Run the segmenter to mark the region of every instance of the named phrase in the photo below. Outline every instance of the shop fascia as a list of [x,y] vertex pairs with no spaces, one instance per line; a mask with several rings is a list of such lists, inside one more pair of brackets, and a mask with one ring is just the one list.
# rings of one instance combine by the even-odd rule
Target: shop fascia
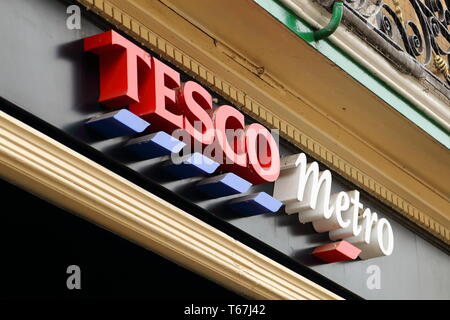
[[[329,232],[330,240],[342,240],[316,248],[313,254],[326,262],[332,262],[359,258],[366,259],[389,255],[393,252],[394,240],[391,224],[384,218],[380,218],[368,208],[364,209],[359,200],[360,195],[358,191],[331,193],[332,178],[329,170],[320,172],[317,162],[308,163],[304,153],[280,158],[277,143],[271,133],[263,126],[257,123],[246,125],[244,114],[227,104],[213,109],[211,93],[194,81],[181,82],[179,73],[114,31],[110,31],[84,39],[84,49],[99,55],[100,75],[100,91],[99,102],[115,111],[97,116],[88,121],[87,125],[107,138],[148,132],[152,134],[131,139],[127,144],[130,150],[145,158],[149,158],[178,153],[191,142],[202,145],[202,151],[186,156],[180,165],[171,165],[164,167],[180,178],[195,176],[209,176],[198,183],[198,189],[214,198],[246,193],[253,184],[275,182],[273,197],[264,193],[260,193],[238,197],[230,202],[230,207],[244,216],[278,211],[283,203],[287,214],[298,213],[300,223],[312,223],[316,232]],[[210,159],[204,155],[206,147],[215,145],[215,160]],[[182,141],[173,137],[175,132],[181,132],[188,135],[190,141]],[[211,177],[219,169],[229,173]],[[230,140],[228,134],[230,130],[237,133]]]

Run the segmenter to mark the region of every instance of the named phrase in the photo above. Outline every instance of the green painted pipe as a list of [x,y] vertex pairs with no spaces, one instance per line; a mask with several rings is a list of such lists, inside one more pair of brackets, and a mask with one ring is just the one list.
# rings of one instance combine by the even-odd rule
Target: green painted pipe
[[313,37],[315,41],[321,40],[328,37],[334,33],[337,29],[340,24],[341,21],[343,16],[343,10],[344,6],[342,1],[338,1],[333,4],[332,14],[331,19],[327,26],[319,30],[313,32]]

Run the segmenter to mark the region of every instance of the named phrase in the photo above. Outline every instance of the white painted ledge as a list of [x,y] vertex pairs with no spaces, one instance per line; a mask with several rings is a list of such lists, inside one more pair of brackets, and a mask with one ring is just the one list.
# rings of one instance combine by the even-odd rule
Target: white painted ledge
[[298,274],[277,263],[209,225],[143,189],[3,112],[0,112],[0,176],[56,204],[100,225],[222,285],[249,298],[262,299],[341,299],[340,297]]

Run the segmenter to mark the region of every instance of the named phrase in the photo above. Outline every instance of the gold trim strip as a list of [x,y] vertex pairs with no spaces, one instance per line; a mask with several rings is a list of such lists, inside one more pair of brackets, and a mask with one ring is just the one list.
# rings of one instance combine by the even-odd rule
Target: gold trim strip
[[[420,211],[407,201],[385,187],[369,176],[314,140],[299,128],[280,118],[269,108],[259,103],[244,92],[225,81],[194,59],[177,48],[116,6],[105,0],[76,0],[86,7],[110,22],[153,51],[159,54],[212,90],[225,97],[246,113],[270,128],[279,129],[282,137],[300,148],[309,155],[322,162],[359,187],[365,190],[434,236],[450,245],[450,229],[436,221],[424,212]],[[270,77],[264,80],[271,81]]]
[[4,178],[102,226],[127,238],[244,296],[257,299],[343,299],[333,293],[270,259],[176,207],[83,156],[3,112],[0,112],[0,175]]

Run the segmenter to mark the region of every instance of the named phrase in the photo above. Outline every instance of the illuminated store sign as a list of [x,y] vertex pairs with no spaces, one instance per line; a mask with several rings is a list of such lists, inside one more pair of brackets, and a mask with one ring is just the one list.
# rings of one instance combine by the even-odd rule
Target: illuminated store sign
[[[128,140],[125,147],[142,159],[171,155],[172,161],[163,166],[164,170],[179,178],[209,175],[219,170],[226,173],[205,179],[196,185],[198,189],[213,198],[246,193],[252,185],[275,181],[279,177],[280,165],[278,145],[269,131],[262,125],[255,123],[246,126],[244,115],[232,106],[224,105],[213,109],[212,97],[208,91],[194,81],[181,82],[179,73],[113,31],[110,31],[84,39],[84,49],[95,53],[99,56],[100,68],[100,93],[99,102],[117,111],[100,115],[89,120],[86,125],[106,138],[130,135],[146,132],[150,134]],[[252,215],[278,211],[282,204],[264,191],[232,199],[228,204],[231,209],[244,215]],[[178,159],[177,155],[183,148],[187,154]],[[129,109],[120,109],[127,105]]]
[[[100,91],[99,102],[113,110],[95,117],[85,123],[88,127],[106,138],[143,134],[129,138],[124,148],[142,159],[170,156],[171,160],[166,161],[162,167],[166,172],[180,179],[206,176],[196,184],[196,189],[212,198],[220,198],[232,195],[239,195],[230,200],[225,200],[230,209],[242,215],[252,215],[277,212],[284,202],[286,214],[299,213],[300,223],[312,222],[316,232],[329,232],[330,240],[342,240],[316,248],[313,254],[324,261],[332,262],[360,258],[365,259],[391,254],[393,250],[393,233],[389,223],[385,218],[378,219],[377,214],[361,205],[358,191],[331,193],[332,178],[328,169],[320,173],[316,162],[307,164],[305,154],[289,156],[280,160],[278,143],[265,127],[257,123],[246,125],[244,114],[227,104],[213,108],[212,96],[205,88],[193,81],[181,82],[179,73],[115,32],[110,31],[84,39],[84,50],[98,54],[100,69]],[[264,192],[246,194],[252,185],[275,182],[274,197]],[[220,174],[212,176],[216,171]]]
[[[186,133],[197,142],[204,146],[214,145],[214,149],[224,158],[219,160],[223,167],[254,184],[276,181],[279,174],[279,154],[276,142],[268,130],[257,122],[246,127],[243,114],[233,107],[225,105],[213,109],[211,94],[200,85],[193,81],[181,83],[179,73],[113,31],[110,31],[85,39],[85,50],[94,52],[100,57],[100,102],[108,107],[117,109],[129,105],[129,111],[151,124],[151,131],[156,132],[163,131],[172,134],[177,130],[183,130],[180,134]],[[263,160],[261,147],[267,151]],[[138,127],[135,132],[143,132],[144,128]],[[230,133],[234,138],[230,143]]]

